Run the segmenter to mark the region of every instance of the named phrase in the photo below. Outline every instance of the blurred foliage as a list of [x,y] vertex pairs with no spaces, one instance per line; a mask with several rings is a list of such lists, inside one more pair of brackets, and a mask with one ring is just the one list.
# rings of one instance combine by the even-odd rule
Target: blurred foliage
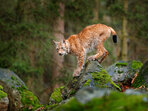
[[100,97],[96,97],[90,100],[84,104],[80,103],[77,98],[72,98],[66,103],[59,106],[53,109],[56,111],[87,111],[99,111],[97,110],[106,111],[146,111],[148,110],[147,105],[147,101],[144,101],[144,98],[147,98],[147,96],[143,94],[139,95],[127,95],[123,93],[115,92],[110,92],[112,93],[106,96]]
[[[88,25],[95,23],[103,23],[112,27],[117,31],[118,35],[120,35],[121,27],[122,16],[126,15],[128,19],[128,29],[129,37],[137,38],[138,43],[140,39],[147,43],[148,37],[147,31],[148,29],[148,24],[147,20],[148,16],[147,10],[147,0],[129,0],[129,5],[128,14],[123,11],[123,0],[99,0],[100,3],[98,13],[98,20],[94,22],[93,20],[94,16],[94,9],[96,4],[95,0],[94,1],[88,0],[0,0],[0,67],[12,69],[16,73],[24,80],[28,79],[30,77],[37,81],[39,80],[32,77],[37,77],[41,80],[42,78],[46,85],[48,81],[50,82],[52,74],[52,68],[57,66],[53,66],[53,62],[57,62],[51,58],[53,58],[53,51],[54,47],[52,44],[52,40],[54,39],[53,32],[53,26],[55,21],[59,16],[59,2],[63,2],[65,6],[64,20],[65,24],[65,38],[72,34],[79,33],[81,29]],[[69,57],[66,58],[66,64],[61,71],[63,75],[61,75],[59,81],[66,81],[67,83],[67,78],[71,78],[71,76],[67,76],[73,72],[74,67],[76,63],[73,61],[77,60]],[[105,44],[106,49],[110,52],[109,59],[107,58],[105,62],[108,64],[115,61],[116,57],[115,52],[115,47],[111,41],[112,40],[108,40]],[[132,56],[136,55],[134,52]],[[135,42],[132,41],[131,44]],[[138,57],[143,57],[142,55]],[[134,48],[136,48],[134,44]]]
[[127,18],[129,23],[128,24],[128,30],[129,36],[131,36],[139,38],[143,37],[141,38],[147,40],[148,40],[148,36],[147,32],[148,28],[148,24],[147,20],[148,16],[147,9],[148,11],[148,5],[147,7],[148,1],[146,0],[141,0],[143,1],[135,0],[128,0],[129,4],[128,2],[128,12],[126,13],[124,12],[123,7],[123,1],[121,0],[108,0],[106,3],[106,5],[109,10],[107,12],[109,15],[117,20],[116,22],[119,23],[121,22],[123,15],[126,15]]
[[[46,14],[47,7],[43,7],[40,2],[42,1],[38,0],[34,1],[25,0],[21,0],[19,1],[15,0],[11,1],[10,0],[6,1],[2,1],[1,3],[0,12],[0,28],[1,26],[0,35],[0,45],[1,43],[0,52],[0,67],[10,68],[18,74],[28,74],[26,75],[33,74],[41,74],[45,71],[43,65],[47,65],[50,63],[52,55],[51,51],[52,47],[51,41],[53,38],[52,34],[50,32],[50,26],[47,25]],[[7,8],[6,7],[10,7],[9,9]],[[5,4],[5,7],[3,5]],[[46,62],[49,61],[48,63]]]

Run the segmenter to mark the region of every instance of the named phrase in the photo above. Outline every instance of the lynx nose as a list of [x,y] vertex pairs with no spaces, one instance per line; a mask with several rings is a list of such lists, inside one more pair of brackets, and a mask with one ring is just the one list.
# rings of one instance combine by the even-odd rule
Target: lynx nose
[[60,53],[58,54],[61,56],[64,54]]

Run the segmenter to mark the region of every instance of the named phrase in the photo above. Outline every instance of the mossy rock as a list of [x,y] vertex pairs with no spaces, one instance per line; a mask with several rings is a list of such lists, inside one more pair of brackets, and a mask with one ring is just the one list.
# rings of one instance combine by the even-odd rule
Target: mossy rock
[[[25,111],[34,110],[40,106],[38,98],[30,91],[27,88],[24,82],[13,72],[7,69],[1,69],[0,67],[0,84],[4,87],[4,91],[8,94],[9,102],[9,108],[13,111],[18,111],[22,110]],[[1,87],[0,87],[1,90],[3,88]]]
[[28,87],[23,86],[22,87],[18,87],[17,89],[19,92],[21,100],[22,105],[21,110],[26,111],[30,111],[28,110],[32,111],[33,109],[33,111],[40,107],[42,107],[42,106],[39,101],[37,97],[30,91],[26,88]]
[[147,88],[148,88],[148,61],[146,61],[138,74],[138,75],[133,84],[131,85],[136,88],[137,88],[143,85]]
[[7,92],[6,94],[3,90],[3,88],[0,84],[0,100],[8,95],[7,94]]
[[[85,94],[87,95],[81,95],[81,94],[78,96],[83,96],[88,97],[91,93],[91,95],[96,94],[98,94],[98,98],[97,96],[95,96],[88,101],[87,101],[83,103],[76,98],[78,97],[75,97],[71,98],[68,102],[57,107],[52,110],[57,111],[147,111],[148,109],[147,105],[148,103],[148,96],[145,94],[138,94],[140,95],[134,94],[131,95],[127,94],[113,91],[109,90],[111,91],[107,93],[101,94],[101,92],[107,89],[97,89],[99,90],[94,89],[90,90],[90,89],[86,92],[88,92],[88,96],[85,91]],[[101,96],[99,96],[99,94],[103,95]]]
[[110,75],[112,80],[116,83],[120,82],[121,83],[126,83],[130,80],[132,80],[135,75],[135,74],[139,72],[141,67],[142,67],[143,64],[139,61],[134,60],[132,61],[127,62],[123,61],[119,61],[110,66],[106,69],[109,74]]
[[81,86],[81,88],[84,87],[95,87],[104,88],[108,88],[119,89],[120,91],[120,87],[115,84],[111,79],[111,78],[107,72],[99,63],[95,61],[91,61],[84,70],[84,75],[82,74],[83,76],[81,80],[80,79],[80,83],[84,86]]
[[106,70],[96,61],[91,61],[87,63],[86,63],[84,68],[81,72],[80,76],[78,77],[74,77],[69,83],[66,87],[65,85],[66,90],[64,94],[62,92],[62,96],[67,96],[64,98],[68,98],[73,95],[80,89],[84,87],[91,87],[108,88],[115,89],[116,91],[116,89],[120,90],[120,87],[113,82],[110,77]]
[[22,106],[19,92],[18,93],[17,88],[23,86],[21,85],[25,86],[24,82],[13,72],[7,69],[4,69],[0,68],[0,86],[1,84],[4,88],[3,90],[7,93],[9,100],[9,108],[12,110],[17,111],[22,108],[20,107]]
[[8,97],[7,92],[6,94],[3,90],[3,88],[0,84],[0,111],[7,111],[8,109],[9,100]]
[[62,86],[58,88],[55,88],[53,92],[50,97],[50,102],[48,103],[53,104],[59,103],[63,100],[62,95],[62,90],[66,87]]

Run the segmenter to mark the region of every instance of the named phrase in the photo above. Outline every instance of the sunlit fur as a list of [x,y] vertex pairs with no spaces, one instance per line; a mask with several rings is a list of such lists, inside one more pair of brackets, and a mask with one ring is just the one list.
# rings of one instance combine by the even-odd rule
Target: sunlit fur
[[[56,45],[56,49],[59,55],[63,56],[70,53],[70,54],[74,54],[77,58],[77,67],[73,74],[73,76],[79,76],[80,72],[82,69],[88,52],[90,52],[95,49],[97,50],[97,53],[94,55],[88,57],[88,60],[97,60],[100,64],[108,54],[108,51],[104,48],[103,44],[105,40],[109,37],[111,33],[112,33],[115,37],[116,33],[111,27],[101,24],[94,24],[96,25],[92,25],[85,27],[80,33],[73,35],[72,35],[66,40],[64,40],[60,42],[54,42]],[[99,61],[98,58],[100,57],[101,57]]]

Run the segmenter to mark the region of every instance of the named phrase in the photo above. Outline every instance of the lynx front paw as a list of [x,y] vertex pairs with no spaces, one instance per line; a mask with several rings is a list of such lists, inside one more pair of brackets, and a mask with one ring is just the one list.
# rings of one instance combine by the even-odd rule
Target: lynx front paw
[[102,62],[102,60],[98,60],[98,63],[101,64]]
[[73,77],[79,76],[80,74],[81,69],[76,69],[73,74]]
[[88,61],[93,61],[97,60],[95,56],[89,56],[88,59]]

